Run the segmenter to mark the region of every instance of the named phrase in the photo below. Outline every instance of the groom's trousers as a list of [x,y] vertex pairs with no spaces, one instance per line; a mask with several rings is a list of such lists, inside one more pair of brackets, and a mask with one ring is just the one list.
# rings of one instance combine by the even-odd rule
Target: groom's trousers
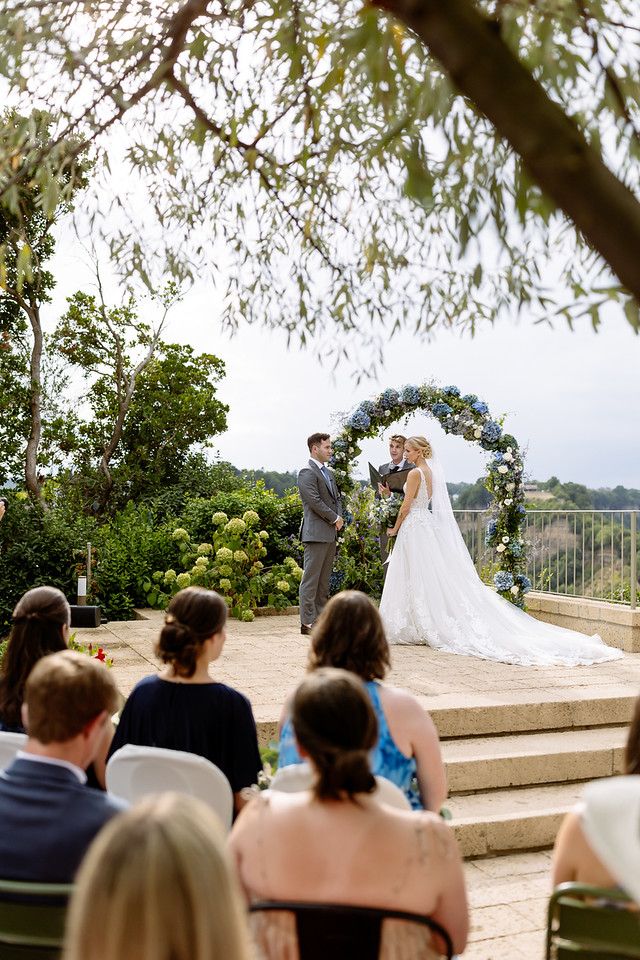
[[303,575],[299,588],[300,618],[302,624],[312,625],[316,620],[327,602],[329,594],[331,574],[336,551],[336,540],[329,542],[304,542]]

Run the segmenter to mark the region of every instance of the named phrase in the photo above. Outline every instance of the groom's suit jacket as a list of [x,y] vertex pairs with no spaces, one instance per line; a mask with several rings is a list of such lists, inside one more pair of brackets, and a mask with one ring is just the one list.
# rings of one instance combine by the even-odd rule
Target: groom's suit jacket
[[307,465],[300,470],[298,476],[298,486],[303,506],[303,518],[300,531],[300,539],[304,542],[321,542],[326,543],[336,540],[337,532],[334,525],[336,516],[343,516],[340,496],[333,471],[327,467],[331,485],[328,485],[322,472],[316,463],[310,459]]

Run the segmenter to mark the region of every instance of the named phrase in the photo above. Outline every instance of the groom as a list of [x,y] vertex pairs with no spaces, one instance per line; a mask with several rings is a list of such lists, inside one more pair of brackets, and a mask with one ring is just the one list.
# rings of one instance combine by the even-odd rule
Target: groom
[[313,624],[327,602],[332,568],[336,550],[337,533],[343,526],[341,502],[333,471],[325,467],[331,456],[331,441],[328,433],[314,433],[307,440],[310,456],[309,463],[298,472],[298,486],[303,506],[303,517],[300,536],[304,546],[303,576],[299,588],[301,634],[309,634]]

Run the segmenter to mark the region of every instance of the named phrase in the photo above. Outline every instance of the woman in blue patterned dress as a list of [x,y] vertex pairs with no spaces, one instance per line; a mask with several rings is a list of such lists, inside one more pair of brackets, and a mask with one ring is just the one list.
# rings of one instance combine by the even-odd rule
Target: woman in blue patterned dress
[[[446,779],[437,731],[429,715],[409,692],[381,683],[390,665],[389,648],[377,608],[368,596],[358,591],[343,591],[330,600],[313,628],[309,658],[309,670],[330,666],[349,670],[363,680],[378,719],[379,737],[372,754],[372,772],[393,782],[404,792],[414,809],[440,810],[447,794]],[[288,700],[281,716],[279,767],[302,762],[297,747],[289,714]]]

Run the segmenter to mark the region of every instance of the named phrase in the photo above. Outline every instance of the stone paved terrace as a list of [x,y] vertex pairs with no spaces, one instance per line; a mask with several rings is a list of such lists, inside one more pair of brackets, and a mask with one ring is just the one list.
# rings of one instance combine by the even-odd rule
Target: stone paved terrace
[[[623,660],[587,667],[536,668],[507,665],[439,653],[426,647],[393,647],[392,652],[393,668],[388,681],[409,689],[438,721],[439,712],[451,716],[453,707],[472,707],[511,712],[515,729],[520,713],[526,714],[528,703],[595,700],[611,697],[628,697],[640,690],[640,654],[627,654]],[[464,955],[469,960],[539,960],[543,956],[547,898],[550,885],[550,852],[517,853],[501,857],[472,860],[465,865],[472,915],[471,941]],[[228,622],[228,638],[221,659],[211,667],[212,676],[241,690],[250,698],[263,741],[273,736],[283,699],[305,671],[308,640],[300,635],[297,615],[258,617],[253,623]],[[100,644],[115,658],[114,671],[122,691],[126,696],[137,680],[158,668],[152,648],[164,615],[158,611],[143,611],[141,620],[109,623],[98,628],[76,630],[78,640]]]

